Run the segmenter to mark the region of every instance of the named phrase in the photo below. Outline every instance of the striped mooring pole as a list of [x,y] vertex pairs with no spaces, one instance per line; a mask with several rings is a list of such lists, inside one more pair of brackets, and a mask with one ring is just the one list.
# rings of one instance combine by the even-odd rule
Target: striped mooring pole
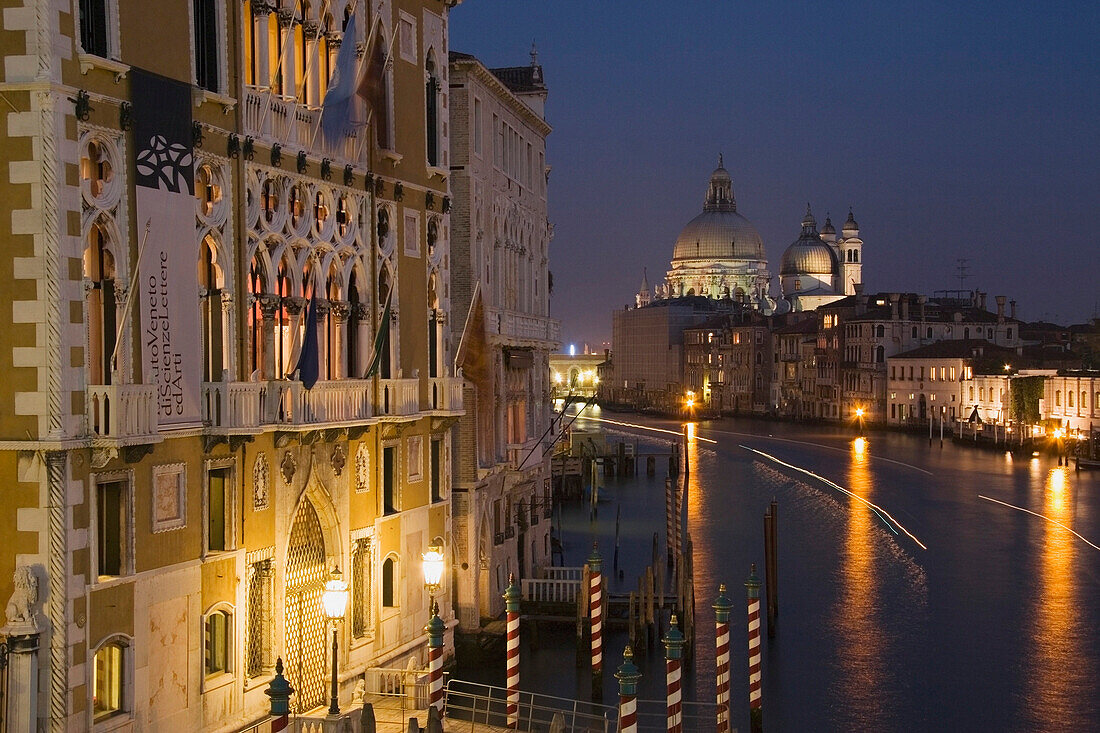
[[619,733],[637,733],[637,682],[641,676],[640,671],[633,661],[633,653],[631,648],[628,644],[624,651],[622,664],[614,675],[619,680],[619,722],[618,729]]
[[509,728],[517,728],[519,721],[519,694],[520,630],[520,591],[516,584],[514,574],[509,575],[509,584],[503,596],[506,602],[507,622],[507,656],[506,669],[507,703],[506,707],[507,723]]
[[677,616],[673,613],[670,620],[670,626],[665,636],[662,640],[665,647],[667,693],[666,698],[666,708],[667,732],[672,733],[682,733],[681,670],[681,662],[685,640],[683,633],[679,630]]
[[593,697],[602,697],[602,572],[602,560],[595,542],[588,560],[590,575],[589,587],[590,593],[590,626],[592,677]]
[[726,593],[727,589],[724,583],[719,586],[719,595],[713,606],[716,613],[716,692],[717,714],[717,733],[729,733],[730,729],[730,635],[729,620],[732,604]]
[[675,532],[674,525],[675,518],[674,511],[674,504],[675,497],[674,484],[674,480],[671,475],[667,475],[665,481],[665,487],[666,531],[666,546],[667,566],[673,567],[675,562],[674,553]]
[[748,613],[748,637],[750,733],[762,733],[761,669],[760,610],[759,590],[761,583],[755,571],[755,564],[752,564],[749,577],[745,584],[747,591]]
[[275,667],[275,675],[264,694],[270,697],[271,732],[276,733],[287,730],[289,722],[289,698],[295,691],[283,675],[283,664],[282,659],[278,657]]
[[438,614],[438,605],[432,600],[432,615],[424,629],[428,636],[429,664],[429,698],[430,706],[435,708],[442,716],[443,708],[443,652],[445,625]]

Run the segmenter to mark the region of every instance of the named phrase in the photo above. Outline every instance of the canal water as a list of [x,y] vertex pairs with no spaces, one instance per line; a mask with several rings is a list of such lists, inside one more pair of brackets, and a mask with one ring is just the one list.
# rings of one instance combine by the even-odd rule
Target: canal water
[[[778,503],[779,615],[776,638],[763,641],[763,708],[766,729],[785,731],[903,731],[920,730],[1083,731],[1100,729],[1100,474],[1058,466],[1054,457],[1014,456],[905,434],[873,433],[860,443],[853,428],[727,419],[695,423],[687,454],[690,470],[686,521],[694,546],[697,636],[693,669],[685,673],[685,700],[714,701],[713,601],[722,582],[735,602],[731,622],[732,720],[740,730],[749,728],[744,581],[753,562],[763,579],[763,515],[773,497]],[[612,593],[631,591],[650,559],[654,531],[664,547],[664,478],[667,462],[659,459],[657,476],[622,479],[607,478],[594,522],[586,505],[563,505],[560,520],[566,565],[580,565],[598,539]],[[540,629],[537,648],[526,644],[521,659],[521,689],[566,697],[589,697],[589,671],[576,668],[572,628]],[[675,421],[597,412],[574,425],[602,428],[609,442],[635,442],[640,452],[666,451],[682,427]],[[663,649],[658,642],[643,661],[640,697],[658,700],[664,697]],[[613,706],[618,688],[611,674],[621,661],[626,632],[611,632],[605,644],[604,701]],[[458,676],[502,684],[502,664],[458,669]],[[612,567],[618,516],[620,580]]]

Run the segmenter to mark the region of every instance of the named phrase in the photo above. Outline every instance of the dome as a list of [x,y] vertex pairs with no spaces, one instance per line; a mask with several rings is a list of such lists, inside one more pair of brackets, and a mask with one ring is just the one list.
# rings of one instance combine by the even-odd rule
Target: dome
[[807,213],[802,223],[802,231],[798,239],[785,250],[781,261],[780,276],[811,274],[816,275],[834,275],[839,273],[839,265],[836,254],[832,248],[821,240],[816,229],[816,222],[807,207]]
[[708,261],[737,260],[764,261],[766,257],[763,241],[754,226],[744,217],[737,212],[729,172],[722,166],[720,158],[719,167],[712,173],[704,205],[704,211],[689,222],[682,230],[676,241],[673,254],[673,262],[688,260],[704,260]]

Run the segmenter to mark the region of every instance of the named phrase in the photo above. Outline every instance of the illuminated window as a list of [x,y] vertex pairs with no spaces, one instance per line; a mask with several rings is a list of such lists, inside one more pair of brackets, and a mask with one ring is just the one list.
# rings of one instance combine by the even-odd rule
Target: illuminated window
[[396,593],[397,570],[396,559],[393,557],[387,557],[383,563],[382,572],[382,606],[388,608],[392,608],[397,606]]
[[230,672],[231,653],[232,617],[230,613],[225,611],[216,611],[207,616],[204,626],[204,649],[205,675],[211,676]]
[[126,712],[126,673],[125,669],[127,650],[127,645],[122,640],[104,644],[95,654],[94,663],[92,701],[93,715],[95,722]]
[[1055,395],[1055,402],[1056,406],[1061,406],[1062,402],[1062,395],[1061,390],[1056,390]]

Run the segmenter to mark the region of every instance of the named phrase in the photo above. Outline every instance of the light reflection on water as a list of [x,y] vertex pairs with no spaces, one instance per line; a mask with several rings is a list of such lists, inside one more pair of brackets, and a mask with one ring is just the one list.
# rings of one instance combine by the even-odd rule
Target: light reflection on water
[[[835,669],[851,671],[833,678],[838,690],[837,698],[850,701],[852,718],[864,724],[879,728],[882,723],[879,706],[887,675],[888,641],[878,619],[882,575],[879,571],[881,536],[875,525],[878,521],[868,504],[848,497],[847,527],[838,564],[836,581],[839,591],[830,626],[836,635]],[[865,442],[858,438],[853,447],[847,480],[849,490],[869,501],[875,501]]]

